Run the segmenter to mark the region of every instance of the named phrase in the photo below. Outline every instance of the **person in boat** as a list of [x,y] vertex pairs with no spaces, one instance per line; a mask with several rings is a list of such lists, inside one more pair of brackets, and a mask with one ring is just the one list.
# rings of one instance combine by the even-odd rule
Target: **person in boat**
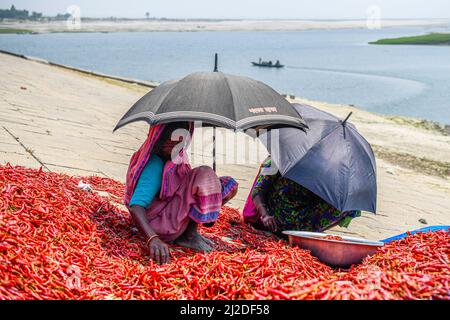
[[270,66],[272,66],[272,61],[270,60],[268,64]]
[[159,264],[166,263],[170,257],[168,244],[174,244],[202,251],[210,251],[213,245],[212,241],[200,235],[197,231],[198,225],[211,226],[218,218],[221,206],[234,197],[237,192],[238,186],[237,182],[231,177],[218,177],[210,167],[204,166],[193,168],[189,165],[185,151],[193,134],[194,126],[192,122],[176,122],[168,124],[163,124],[151,126],[147,138],[138,151],[134,153],[130,161],[126,179],[125,204],[129,210],[135,224],[144,237],[152,259]]
[[321,232],[336,225],[347,227],[352,219],[361,215],[360,211],[354,211],[342,212],[336,209],[315,194],[299,184],[287,178],[282,177],[278,170],[274,175],[270,170],[273,170],[270,155],[262,164],[257,175],[243,210],[244,222],[252,225],[257,228],[271,231],[281,236],[281,232],[285,230],[291,230]]
[[277,60],[275,64],[275,66],[279,66],[280,64],[279,60]]

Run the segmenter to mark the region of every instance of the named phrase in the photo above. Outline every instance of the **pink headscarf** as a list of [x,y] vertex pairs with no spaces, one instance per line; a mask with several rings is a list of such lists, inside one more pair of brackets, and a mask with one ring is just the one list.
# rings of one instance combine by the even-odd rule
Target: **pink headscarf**
[[247,198],[243,208],[243,217],[244,223],[249,223],[260,228],[264,228],[264,225],[263,225],[258,212],[252,198],[252,192],[254,187],[257,182],[259,176],[262,169],[262,165],[261,165],[253,183],[252,187]]
[[[150,157],[151,153],[162,133],[166,127],[166,124],[158,124],[150,127],[148,135],[141,147],[135,152],[131,158],[126,177],[126,185],[124,201],[125,205],[128,207],[138,181],[141,174]],[[160,194],[160,198],[163,199],[173,193],[177,186],[170,183],[172,177],[175,176],[181,177],[187,174],[192,169],[188,161],[187,156],[185,152],[183,152],[187,146],[180,152],[177,161],[178,165],[170,160],[165,164],[164,169],[161,189]],[[189,121],[189,132],[192,138],[194,130],[194,123]]]

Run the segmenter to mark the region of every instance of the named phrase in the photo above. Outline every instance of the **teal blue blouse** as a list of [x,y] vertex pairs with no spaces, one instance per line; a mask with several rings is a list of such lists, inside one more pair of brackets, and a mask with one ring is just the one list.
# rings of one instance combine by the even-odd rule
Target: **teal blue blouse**
[[159,191],[161,187],[163,170],[164,166],[164,162],[158,155],[152,154],[149,160],[143,170],[136,185],[133,195],[130,201],[129,206],[137,205],[146,208],[150,205],[155,196]]

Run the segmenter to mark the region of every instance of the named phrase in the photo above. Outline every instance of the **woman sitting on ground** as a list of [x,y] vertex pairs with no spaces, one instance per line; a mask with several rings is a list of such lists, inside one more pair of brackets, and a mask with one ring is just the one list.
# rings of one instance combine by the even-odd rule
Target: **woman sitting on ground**
[[171,243],[201,251],[211,251],[213,242],[197,233],[198,223],[209,227],[217,220],[221,206],[234,197],[237,191],[237,182],[231,177],[218,177],[210,167],[204,166],[193,168],[188,164],[185,150],[192,136],[194,127],[193,123],[182,122],[151,126],[147,139],[136,153],[132,156],[127,174],[125,202],[137,227],[144,236],[152,259],[158,263],[166,263],[170,257],[167,243]]
[[282,177],[279,171],[272,173],[271,160],[269,156],[261,166],[243,210],[244,222],[252,224],[256,228],[269,230],[280,235],[282,231],[287,230],[309,231],[320,232],[336,225],[347,227],[351,220],[355,217],[360,216],[360,211],[355,211],[341,212],[330,205],[318,196],[297,183],[287,178]]

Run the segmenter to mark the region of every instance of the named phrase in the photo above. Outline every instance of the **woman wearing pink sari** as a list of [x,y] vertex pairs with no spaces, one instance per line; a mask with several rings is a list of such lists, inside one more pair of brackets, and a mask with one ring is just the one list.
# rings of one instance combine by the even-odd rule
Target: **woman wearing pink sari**
[[185,151],[193,133],[193,123],[181,122],[151,126],[147,139],[136,153],[131,158],[126,180],[125,204],[128,208],[135,223],[145,238],[146,244],[149,249],[151,258],[158,263],[166,263],[169,258],[168,242],[201,251],[208,251],[212,249],[213,242],[197,233],[198,223],[210,227],[217,219],[222,205],[234,197],[237,192],[237,182],[231,177],[218,177],[210,167],[204,166],[193,168],[189,165]]

